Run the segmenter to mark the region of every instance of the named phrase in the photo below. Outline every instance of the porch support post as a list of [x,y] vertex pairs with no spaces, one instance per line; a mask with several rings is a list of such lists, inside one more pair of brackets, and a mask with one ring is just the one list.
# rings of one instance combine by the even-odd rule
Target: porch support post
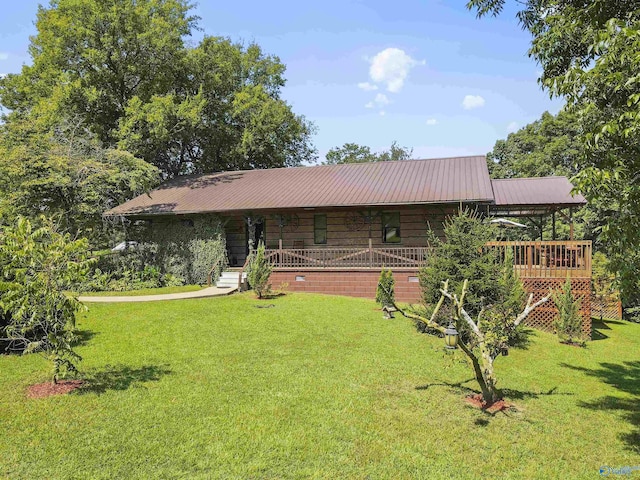
[[556,240],[556,214],[555,209],[552,213],[552,240]]
[[569,207],[569,211],[570,231],[570,240],[574,240],[574,232],[573,213],[573,208],[571,207]]
[[372,268],[373,264],[373,255],[372,240],[373,239],[369,238],[368,243],[368,250],[369,264],[369,268]]
[[540,223],[539,227],[540,233],[540,240],[543,241],[543,234],[544,220],[542,215],[540,215]]
[[278,248],[279,248],[277,265],[278,265],[279,268],[281,265],[282,259],[283,241],[281,237],[279,240],[279,244]]
[[250,215],[246,217],[246,221],[248,234],[248,243],[249,253],[250,253],[254,250],[255,234],[255,223],[254,218]]

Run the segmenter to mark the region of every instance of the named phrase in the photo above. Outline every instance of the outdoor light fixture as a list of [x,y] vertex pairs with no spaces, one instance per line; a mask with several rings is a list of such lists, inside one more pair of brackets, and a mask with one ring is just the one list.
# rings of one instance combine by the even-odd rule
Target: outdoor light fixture
[[455,327],[452,321],[449,325],[445,330],[445,342],[446,348],[451,350],[456,349],[457,346],[459,334]]

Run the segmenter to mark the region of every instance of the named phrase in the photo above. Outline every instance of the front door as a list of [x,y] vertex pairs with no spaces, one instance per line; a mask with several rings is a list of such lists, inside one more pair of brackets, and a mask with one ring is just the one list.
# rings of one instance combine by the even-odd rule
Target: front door
[[250,245],[255,249],[257,247],[259,242],[265,243],[266,234],[265,233],[265,221],[262,219],[255,219],[252,224],[251,221],[247,222],[246,235],[246,252],[248,256]]

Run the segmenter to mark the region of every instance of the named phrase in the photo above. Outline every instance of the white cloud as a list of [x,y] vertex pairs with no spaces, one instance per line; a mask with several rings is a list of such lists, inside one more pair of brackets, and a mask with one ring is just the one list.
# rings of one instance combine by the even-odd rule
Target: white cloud
[[0,79],[2,79],[8,75],[9,74],[4,73],[0,73]]
[[378,93],[372,101],[368,102],[365,106],[367,108],[383,107],[391,103],[391,102],[385,94],[379,93]]
[[432,126],[438,124],[438,123],[437,119],[433,118],[430,118],[426,120],[426,125]]
[[383,110],[382,109],[379,113],[380,116],[385,116],[386,114],[387,113]]
[[375,85],[368,82],[360,82],[357,87],[365,91],[374,91],[378,89],[379,88]]
[[485,100],[482,96],[478,95],[466,95],[462,101],[462,105],[464,109],[468,110],[481,107],[485,105]]
[[9,54],[5,52],[0,52],[0,60],[7,60],[9,58]]
[[512,121],[507,125],[506,129],[508,133],[512,133],[517,131],[519,127],[518,123],[514,121]]
[[418,65],[424,65],[425,61],[419,61],[412,58],[403,50],[396,48],[388,48],[381,51],[372,58],[369,73],[371,80],[377,83],[385,84],[388,91],[393,93],[397,93],[401,90],[408,75],[412,68]]

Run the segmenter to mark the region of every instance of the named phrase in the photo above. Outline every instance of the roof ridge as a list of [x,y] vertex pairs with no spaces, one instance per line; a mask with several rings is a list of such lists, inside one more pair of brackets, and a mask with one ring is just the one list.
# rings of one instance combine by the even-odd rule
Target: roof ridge
[[421,158],[415,159],[393,160],[365,162],[358,162],[334,164],[318,164],[291,166],[268,168],[260,168],[237,170],[225,170],[217,172],[194,174],[178,175],[166,181],[171,181],[182,178],[213,176],[232,173],[250,172],[259,171],[270,171],[289,170],[314,168],[323,167],[356,166],[361,165],[384,164],[402,162],[418,162],[437,161],[459,159],[478,158],[482,158],[486,159],[486,155],[480,154],[476,155],[457,156],[447,157]]

